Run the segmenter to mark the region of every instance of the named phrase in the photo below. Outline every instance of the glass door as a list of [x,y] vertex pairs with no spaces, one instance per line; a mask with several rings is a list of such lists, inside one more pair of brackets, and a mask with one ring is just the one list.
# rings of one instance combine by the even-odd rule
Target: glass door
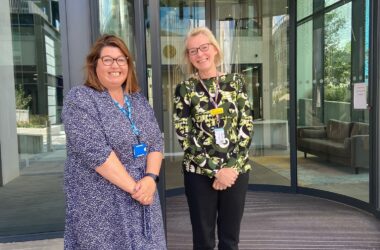
[[221,71],[228,72],[237,72],[242,74],[245,78],[254,113],[254,135],[250,150],[250,157],[253,167],[251,174],[250,183],[257,184],[290,185],[290,160],[288,122],[289,93],[288,82],[288,33],[289,19],[287,9],[287,1],[279,0],[275,2],[259,0],[245,1],[232,0],[215,1],[215,7],[211,15],[215,17],[211,21],[224,54],[224,63]]
[[298,126],[297,130],[298,174],[299,186],[327,191],[340,194],[369,202],[369,132],[370,116],[367,108],[368,88],[369,11],[369,1],[357,1],[341,2],[331,5],[337,1],[297,1],[297,86]]
[[237,72],[243,74],[247,84],[249,96],[255,113],[255,133],[250,153],[254,168],[252,174],[251,183],[282,185],[290,186],[290,173],[288,123],[288,105],[289,101],[288,80],[288,39],[287,35],[288,23],[287,0],[276,1],[276,6],[267,1],[259,0],[241,2],[237,0],[207,2],[203,1],[160,1],[160,23],[162,102],[165,145],[165,164],[166,190],[183,187],[183,180],[181,172],[181,164],[183,152],[178,143],[172,122],[173,96],[176,85],[186,78],[181,68],[184,37],[191,27],[195,27],[209,25],[218,39],[224,54],[224,62],[221,68],[223,72]]
[[164,1],[160,1],[160,27],[161,57],[161,72],[162,94],[163,123],[165,150],[165,168],[166,190],[183,187],[183,181],[181,168],[181,164],[183,156],[183,152],[178,142],[172,121],[173,111],[173,101],[174,91],[177,84],[186,79],[186,76],[181,69],[182,63],[182,54],[184,47],[184,39],[186,34],[191,28],[206,25],[206,14],[205,1],[171,1],[168,0]]
[[120,36],[124,41],[128,47],[132,54],[135,54],[135,46],[136,46],[134,38],[135,37],[134,22],[134,4],[133,0],[113,1],[115,0],[99,0],[99,29],[100,34],[114,34]]

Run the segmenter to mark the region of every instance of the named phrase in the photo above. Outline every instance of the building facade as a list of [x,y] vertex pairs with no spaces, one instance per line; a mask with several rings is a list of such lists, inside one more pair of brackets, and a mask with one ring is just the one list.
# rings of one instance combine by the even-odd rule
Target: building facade
[[254,112],[255,132],[250,150],[250,159],[254,167],[250,179],[250,189],[286,192],[295,192],[328,198],[364,209],[378,216],[379,212],[379,91],[379,24],[380,4],[374,0],[306,0],[298,1],[276,0],[212,0],[150,1],[128,0],[119,1],[109,0],[85,1],[63,0],[0,0],[2,6],[0,24],[2,30],[0,76],[4,81],[0,97],[0,200],[7,200],[6,204],[0,204],[0,241],[7,241],[31,234],[44,235],[39,237],[61,236],[64,229],[64,199],[62,185],[65,155],[65,136],[60,116],[64,94],[72,87],[83,83],[83,68],[85,57],[91,45],[100,34],[111,33],[122,37],[133,53],[141,88],[154,109],[162,131],[165,144],[165,157],[159,189],[162,203],[165,204],[165,196],[183,192],[181,169],[182,152],[178,144],[172,124],[173,96],[176,84],[188,77],[181,70],[184,34],[192,27],[207,26],[214,32],[224,53],[224,61],[219,70],[226,72],[240,72],[245,78],[249,96]]

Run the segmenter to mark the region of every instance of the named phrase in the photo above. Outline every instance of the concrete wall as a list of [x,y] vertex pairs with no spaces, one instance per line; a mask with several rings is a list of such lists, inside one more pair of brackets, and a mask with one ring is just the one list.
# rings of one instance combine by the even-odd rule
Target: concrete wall
[[66,93],[71,87],[83,84],[84,74],[83,67],[85,62],[85,58],[89,51],[91,43],[91,31],[90,0],[83,0],[79,1],[75,0],[59,0],[59,9],[61,21],[60,32],[61,32],[63,77],[64,87],[64,93]]
[[13,66],[12,40],[9,4],[9,0],[0,0],[0,6],[3,6],[0,10],[0,49],[1,53],[0,60],[0,77],[1,81],[0,102],[0,153],[1,154],[0,161],[0,186],[2,186],[19,176],[19,165],[17,144],[16,123],[15,91],[14,73]]

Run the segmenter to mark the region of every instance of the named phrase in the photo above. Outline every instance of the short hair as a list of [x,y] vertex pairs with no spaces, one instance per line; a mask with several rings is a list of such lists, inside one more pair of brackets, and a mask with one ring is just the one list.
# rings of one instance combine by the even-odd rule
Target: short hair
[[132,55],[123,40],[117,36],[108,34],[104,34],[96,40],[86,58],[85,71],[85,81],[84,85],[88,86],[99,91],[104,91],[105,87],[101,83],[96,73],[96,67],[99,60],[102,49],[107,46],[119,48],[124,55],[129,59],[127,61],[128,65],[128,73],[126,81],[123,85],[124,89],[127,93],[132,93],[136,92],[140,90],[137,79],[136,72],[134,65],[134,61]]
[[184,46],[183,55],[182,53],[183,59],[184,69],[187,74],[191,74],[196,72],[197,70],[192,64],[189,59],[188,56],[187,44],[189,39],[200,34],[206,35],[205,36],[209,39],[209,43],[210,43],[214,46],[217,51],[217,53],[214,60],[217,67],[220,66],[223,60],[223,54],[217,41],[215,37],[209,28],[205,27],[198,27],[191,29],[187,34],[184,41]]

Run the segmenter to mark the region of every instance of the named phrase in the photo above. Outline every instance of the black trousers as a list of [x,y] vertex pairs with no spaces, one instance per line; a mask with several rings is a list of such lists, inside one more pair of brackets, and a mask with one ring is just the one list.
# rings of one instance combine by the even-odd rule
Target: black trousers
[[212,185],[214,180],[202,175],[191,173],[184,171],[184,179],[185,191],[189,207],[193,236],[193,249],[200,250],[213,250],[215,246],[215,227],[217,224],[218,240],[218,250],[237,250],[239,241],[240,226],[244,210],[246,192],[248,185],[249,173],[240,174],[234,185],[226,190],[220,191],[213,189]]

